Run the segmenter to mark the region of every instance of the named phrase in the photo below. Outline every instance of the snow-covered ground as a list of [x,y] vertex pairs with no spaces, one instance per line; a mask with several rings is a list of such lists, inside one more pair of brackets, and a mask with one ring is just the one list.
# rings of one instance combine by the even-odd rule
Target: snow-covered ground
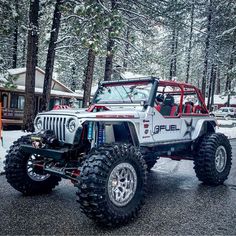
[[15,140],[16,140],[23,135],[25,135],[27,134],[19,130],[15,130],[13,131],[2,131],[2,138],[3,136],[2,143],[0,145],[0,173],[3,172],[3,166],[4,166],[3,162],[5,159],[6,152]]
[[[3,160],[4,162],[5,158],[6,152],[15,140],[16,140],[23,135],[25,135],[27,134],[21,131],[17,130],[15,131],[3,131],[3,145],[4,146],[0,145],[0,173],[4,171],[3,166],[4,168]],[[223,133],[231,139],[234,138],[236,138],[236,126],[233,126],[231,123],[232,127],[227,127],[221,126],[215,131]],[[230,125],[231,120],[227,121],[224,121],[224,125]]]

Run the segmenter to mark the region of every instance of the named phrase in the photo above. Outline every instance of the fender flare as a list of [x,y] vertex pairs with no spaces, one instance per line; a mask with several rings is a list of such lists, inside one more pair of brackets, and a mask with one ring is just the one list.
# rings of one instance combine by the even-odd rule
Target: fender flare
[[209,132],[213,132],[213,133],[215,132],[215,128],[217,125],[217,124],[215,120],[208,120],[202,119],[198,121],[196,125],[195,129],[193,133],[192,138],[194,140],[198,138],[204,134],[204,133]]

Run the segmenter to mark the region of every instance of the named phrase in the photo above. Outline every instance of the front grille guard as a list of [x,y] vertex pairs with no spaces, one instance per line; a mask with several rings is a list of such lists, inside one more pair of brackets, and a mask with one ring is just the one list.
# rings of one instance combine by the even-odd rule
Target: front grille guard
[[66,125],[67,119],[66,117],[50,116],[46,116],[48,117],[43,117],[43,129],[46,130],[52,130],[55,134],[59,141],[65,142],[66,136]]

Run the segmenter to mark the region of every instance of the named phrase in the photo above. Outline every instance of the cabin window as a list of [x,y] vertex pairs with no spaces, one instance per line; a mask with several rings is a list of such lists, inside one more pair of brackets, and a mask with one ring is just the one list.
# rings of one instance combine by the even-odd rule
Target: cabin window
[[18,109],[23,110],[24,108],[25,100],[24,96],[18,96]]
[[8,106],[8,96],[5,94],[3,94],[2,97],[2,106],[3,108],[7,108]]
[[24,108],[25,100],[24,96],[15,94],[12,94],[11,97],[11,102],[10,107],[13,108],[23,110]]

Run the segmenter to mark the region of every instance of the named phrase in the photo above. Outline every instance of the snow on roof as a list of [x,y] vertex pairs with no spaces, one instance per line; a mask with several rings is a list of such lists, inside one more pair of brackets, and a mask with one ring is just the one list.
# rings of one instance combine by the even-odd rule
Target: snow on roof
[[9,69],[8,72],[9,74],[14,75],[24,73],[26,72],[26,68],[17,68],[13,69]]
[[[24,73],[26,73],[26,67],[22,68],[18,68],[10,69],[8,70],[9,74],[14,75],[18,75]],[[62,83],[56,79],[54,78],[52,78],[53,81],[57,83],[63,87],[69,92],[73,93],[73,91]],[[45,74],[45,71],[38,67],[36,67],[36,70],[43,74]]]
[[[20,68],[8,69],[8,73],[12,75],[23,74],[21,73],[26,73],[26,67],[22,67],[24,68]],[[45,73],[41,68],[37,67],[36,66],[36,70],[37,70],[43,74],[45,74]]]
[[[65,96],[80,98],[82,97],[76,93],[72,92],[74,91],[70,92],[66,92],[57,90],[51,90],[51,93],[52,95]],[[41,88],[35,88],[35,92],[38,93],[43,93],[43,89]],[[25,91],[25,86],[23,86],[17,85],[17,89],[23,91]]]
[[83,97],[83,91],[81,90],[75,90],[75,93],[78,95]]
[[62,83],[58,80],[54,78],[53,77],[53,81],[54,81],[62,86],[68,90],[68,91],[73,93],[73,91]]

